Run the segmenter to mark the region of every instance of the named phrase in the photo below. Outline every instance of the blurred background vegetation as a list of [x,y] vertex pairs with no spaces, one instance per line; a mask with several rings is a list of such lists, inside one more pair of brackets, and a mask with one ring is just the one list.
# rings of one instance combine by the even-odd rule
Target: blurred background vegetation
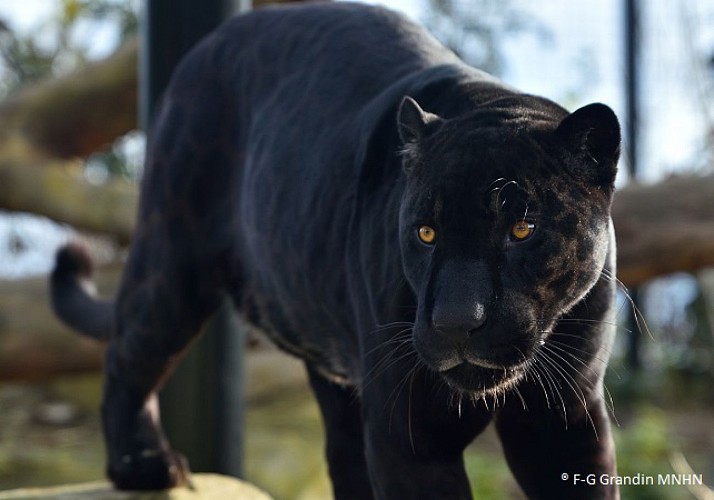
[[[144,137],[136,128],[136,108],[125,104],[135,101],[138,0],[60,0],[45,2],[31,28],[21,28],[9,11],[0,11],[0,211],[0,256],[0,489],[93,480],[103,477],[104,455],[97,414],[100,386],[101,347],[74,336],[51,318],[44,295],[44,279],[55,248],[72,235],[90,241],[101,265],[100,288],[109,296],[115,286],[123,249],[131,234],[132,224],[123,222],[118,206],[133,218],[135,183],[141,174]],[[606,382],[614,403],[613,420],[621,475],[683,473],[692,470],[714,485],[714,271],[696,261],[696,271],[665,276],[653,271],[654,280],[631,280],[639,286],[638,303],[648,327],[632,321],[630,300],[621,295],[620,334]],[[246,476],[278,498],[325,498],[329,493],[318,410],[310,395],[301,365],[253,338],[248,355]],[[541,44],[550,47],[563,43],[553,25],[569,21],[532,16],[539,3],[525,0],[430,0],[422,5],[420,18],[437,35],[472,64],[508,80],[513,55]],[[651,14],[661,2],[648,2],[649,14],[643,13],[643,65],[661,66],[668,57],[662,45],[645,43],[658,34],[688,33],[690,72],[676,76],[692,87],[687,92],[705,116],[713,117],[714,29],[714,8],[694,16],[685,2],[666,2],[682,12],[674,17]],[[476,498],[520,498],[494,435],[488,432],[468,449],[467,464]],[[568,85],[555,86],[550,97],[573,106],[580,105],[604,73],[587,47],[576,51],[568,71],[576,74]],[[664,185],[673,173],[692,175],[701,184],[711,177],[712,123],[705,119],[698,127],[702,137],[682,165],[671,161],[660,174],[643,176]],[[712,493],[678,486],[636,486],[623,488],[623,498],[662,499],[710,498]],[[672,89],[657,90],[657,73],[644,67],[643,109],[650,109]],[[111,81],[126,82],[105,94],[86,85],[103,78],[105,68]],[[50,122],[59,117],[77,140],[64,138]],[[30,215],[29,211],[81,228],[81,232]],[[637,356],[631,355],[632,334],[639,337]],[[98,97],[97,104],[86,104],[84,92]],[[556,80],[562,76],[553,68],[542,68]],[[97,223],[87,219],[87,212],[103,215]],[[66,207],[61,196],[79,203]],[[689,191],[679,191],[676,196],[686,198]],[[41,197],[60,201],[39,203]]]

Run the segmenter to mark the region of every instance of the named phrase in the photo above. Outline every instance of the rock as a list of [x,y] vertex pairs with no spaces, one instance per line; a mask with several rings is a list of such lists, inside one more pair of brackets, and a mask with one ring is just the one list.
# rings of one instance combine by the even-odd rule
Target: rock
[[222,475],[201,473],[192,475],[192,488],[176,488],[171,490],[148,492],[128,492],[114,490],[109,483],[105,482],[86,483],[77,485],[61,486],[42,488],[29,488],[0,492],[0,500],[159,500],[225,500],[229,499],[252,500],[271,500],[270,496],[258,488],[244,481]]

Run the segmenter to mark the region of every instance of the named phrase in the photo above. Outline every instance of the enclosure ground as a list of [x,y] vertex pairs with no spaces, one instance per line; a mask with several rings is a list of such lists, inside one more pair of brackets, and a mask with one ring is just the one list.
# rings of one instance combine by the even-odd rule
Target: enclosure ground
[[[103,479],[104,453],[97,410],[99,403],[101,379],[98,374],[62,378],[51,382],[32,384],[0,383],[0,490],[23,487],[78,483]],[[302,364],[272,349],[250,350],[247,363],[248,384],[247,407],[246,478],[279,499],[329,499],[330,489],[322,453],[324,443],[318,409],[310,395]],[[702,474],[705,482],[712,484],[714,477],[714,434],[713,415],[711,409],[684,407],[664,409],[656,406],[639,403],[635,406],[620,404],[616,412],[620,425],[615,427],[620,474],[668,474],[674,472],[671,462],[675,453],[681,451],[695,472]],[[490,429],[467,450],[466,463],[477,498],[504,498],[504,490],[513,499],[522,498],[507,469],[496,437]],[[629,487],[622,498],[687,499],[695,498],[685,486]]]

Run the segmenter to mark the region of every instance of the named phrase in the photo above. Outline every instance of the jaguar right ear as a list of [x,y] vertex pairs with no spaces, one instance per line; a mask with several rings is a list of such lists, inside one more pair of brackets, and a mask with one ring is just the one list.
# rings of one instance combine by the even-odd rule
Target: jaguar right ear
[[409,96],[405,96],[400,104],[397,116],[398,129],[400,137],[404,146],[417,142],[423,137],[427,124],[441,119],[436,115],[431,113],[425,112],[415,100]]
[[575,174],[599,185],[613,185],[616,176],[621,140],[619,123],[615,114],[607,105],[596,103],[582,107],[563,119],[555,132],[564,142],[570,157],[569,161],[571,168]]

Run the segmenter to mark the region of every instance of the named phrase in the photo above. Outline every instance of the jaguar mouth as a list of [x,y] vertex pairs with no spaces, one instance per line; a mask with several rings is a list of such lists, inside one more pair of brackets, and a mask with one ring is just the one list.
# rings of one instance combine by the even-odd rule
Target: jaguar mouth
[[440,373],[449,384],[456,391],[480,398],[486,396],[501,394],[516,385],[523,377],[525,373],[525,363],[513,366],[499,366],[495,364],[479,360],[478,365],[466,360],[460,364]]

